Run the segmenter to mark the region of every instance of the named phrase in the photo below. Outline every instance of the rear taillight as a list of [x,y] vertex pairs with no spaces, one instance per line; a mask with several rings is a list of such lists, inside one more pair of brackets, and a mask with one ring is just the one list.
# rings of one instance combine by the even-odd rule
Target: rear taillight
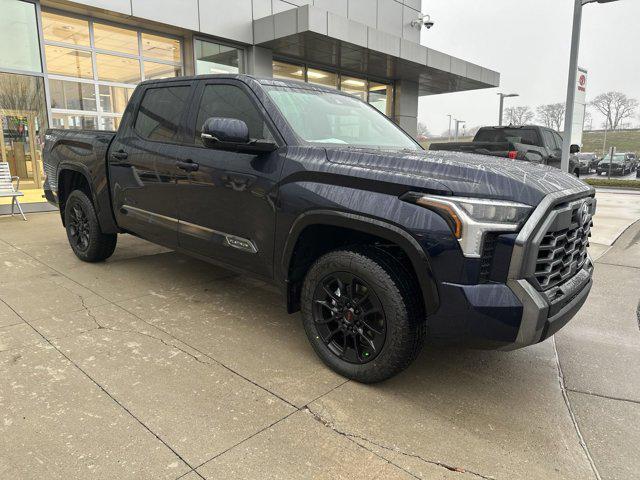
[[508,158],[511,159],[517,159],[518,153],[517,151],[509,151],[508,154]]

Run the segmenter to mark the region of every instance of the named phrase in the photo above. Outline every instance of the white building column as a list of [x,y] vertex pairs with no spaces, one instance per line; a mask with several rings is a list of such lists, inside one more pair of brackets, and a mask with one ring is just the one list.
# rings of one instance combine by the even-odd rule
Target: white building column
[[417,134],[418,95],[418,83],[412,81],[402,80],[395,83],[395,102],[393,120],[410,135],[415,138]]
[[254,46],[247,48],[247,73],[259,77],[264,77],[271,78],[273,75],[273,52],[269,49],[257,46]]

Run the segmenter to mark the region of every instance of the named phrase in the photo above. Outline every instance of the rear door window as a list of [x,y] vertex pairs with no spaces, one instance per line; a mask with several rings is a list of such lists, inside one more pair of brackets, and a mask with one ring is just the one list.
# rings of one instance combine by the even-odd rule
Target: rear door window
[[162,142],[177,142],[180,134],[180,126],[187,102],[190,90],[190,86],[168,86],[148,89],[145,93],[140,105],[134,128],[139,135],[148,140]]

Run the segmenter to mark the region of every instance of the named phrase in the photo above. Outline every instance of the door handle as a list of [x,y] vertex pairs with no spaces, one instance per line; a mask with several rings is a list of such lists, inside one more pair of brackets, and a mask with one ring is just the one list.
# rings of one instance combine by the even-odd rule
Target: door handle
[[120,160],[126,160],[128,157],[128,153],[123,150],[118,150],[120,151],[112,152],[111,154],[113,158]]
[[194,160],[190,160],[178,161],[176,162],[176,166],[180,169],[189,172],[194,172],[198,170],[199,168],[199,164],[192,161]]

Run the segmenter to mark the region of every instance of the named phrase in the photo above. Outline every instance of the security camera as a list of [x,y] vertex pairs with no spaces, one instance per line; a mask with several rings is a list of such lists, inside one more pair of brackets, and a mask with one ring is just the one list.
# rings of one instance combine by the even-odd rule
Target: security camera
[[423,27],[421,26],[427,27],[425,28],[430,29],[434,26],[435,22],[431,20],[431,19],[430,15],[421,15],[421,16],[411,22],[411,26],[419,29]]

